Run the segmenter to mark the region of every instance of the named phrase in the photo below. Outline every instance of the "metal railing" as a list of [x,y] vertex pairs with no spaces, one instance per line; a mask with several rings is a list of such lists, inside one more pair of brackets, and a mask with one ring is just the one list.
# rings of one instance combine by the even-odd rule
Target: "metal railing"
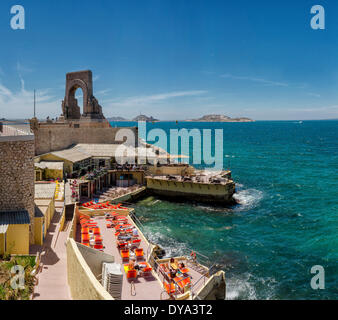
[[[191,298],[193,299],[195,298],[201,300],[198,296],[196,291],[199,289],[197,286],[203,279],[203,284],[202,288],[206,283],[206,279],[208,279],[209,271],[210,271],[212,267],[207,270],[201,276],[190,288]],[[164,281],[168,281],[160,270],[160,266],[158,262],[155,259],[153,260],[154,264],[154,270],[163,284]],[[175,292],[168,295],[176,298],[181,294],[182,294],[179,289],[178,283],[174,283],[175,287]],[[189,277],[186,277],[181,280],[182,281]],[[163,291],[161,294],[161,301],[162,299],[162,295]],[[170,285],[170,280],[169,283]]]
[[198,283],[203,280],[204,281],[203,285],[204,287],[206,283],[206,279],[210,278],[211,277],[213,273],[211,275],[211,271],[214,267],[217,271],[217,268],[215,268],[219,265],[217,263],[213,263],[211,267],[209,267],[207,271],[192,285],[191,289],[191,293],[192,299],[196,298],[196,296],[198,300],[199,299],[196,292],[195,293],[195,289],[198,290],[198,288],[196,288]]
[[198,285],[203,278],[204,281],[203,286],[205,285],[205,281],[207,277],[206,275],[209,274],[209,271],[208,271],[204,274],[192,285],[190,291],[191,289],[191,293],[192,299],[196,296],[198,295],[195,293],[195,289],[197,285],[197,283]]
[[[138,223],[138,227],[142,227],[141,228],[139,228],[144,230],[145,228],[141,221],[139,220],[135,213],[136,212],[132,212],[130,216],[131,216],[131,217],[136,223],[137,225]],[[122,204],[124,204],[123,202]]]
[[187,251],[188,249],[191,253],[192,252],[196,253],[196,256],[199,257],[200,260],[205,260],[206,263],[210,264],[210,260],[209,257],[208,257],[197,251],[192,249],[192,248],[187,247]]
[[[200,260],[203,264],[207,265],[205,266],[210,270],[213,266],[214,268],[214,263],[210,268],[211,263],[209,257],[206,256],[199,252],[188,247],[187,246],[187,251],[193,252],[196,254],[197,260]],[[142,232],[145,230],[145,226],[143,224],[136,215],[135,212],[132,212],[130,216],[141,230]],[[199,264],[198,262],[197,264]]]

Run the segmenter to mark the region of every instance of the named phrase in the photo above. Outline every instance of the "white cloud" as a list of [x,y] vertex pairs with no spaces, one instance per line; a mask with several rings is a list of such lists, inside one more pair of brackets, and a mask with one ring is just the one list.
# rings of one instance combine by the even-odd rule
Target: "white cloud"
[[111,92],[111,89],[103,89],[105,90],[100,90],[95,93],[95,96],[106,96],[107,94],[107,93]]
[[165,93],[151,95],[145,96],[140,96],[130,97],[123,99],[116,100],[106,101],[106,103],[110,103],[110,106],[117,107],[123,107],[142,106],[159,102],[174,98],[192,96],[202,95],[207,93],[207,91],[203,90],[193,90],[191,91],[180,91]]
[[310,92],[309,92],[306,94],[313,97],[320,98],[321,96],[321,95],[316,93]]
[[23,78],[23,74],[30,73],[34,71],[34,70],[25,66],[24,66],[19,62],[18,61],[16,67],[18,75],[18,76],[20,80],[21,84],[21,89],[24,90],[25,88],[25,82]]
[[[25,90],[24,85],[24,81],[21,77],[21,89],[16,92],[12,91],[4,85],[0,83],[0,118],[4,117],[9,119],[13,118],[16,119],[20,118],[21,119],[29,118],[33,117],[33,110],[34,92]],[[50,90],[48,89],[37,91],[36,96],[36,113],[38,118],[45,118],[48,116],[53,117],[61,113],[61,101],[54,98],[54,96],[50,95]]]
[[[34,70],[23,65],[17,62],[16,67],[17,72],[20,82],[20,88],[16,90],[12,90],[0,81],[0,118],[4,117],[10,119],[25,119],[33,117],[34,109],[34,91],[26,90],[25,85],[24,74],[34,72]],[[61,100],[52,95],[50,89],[42,89],[36,91],[36,116],[39,118],[46,118],[48,115],[52,118],[61,114]],[[0,73],[1,75],[1,68]]]
[[252,77],[244,76],[237,76],[230,74],[224,74],[220,76],[223,78],[228,78],[237,80],[241,80],[254,82],[261,83],[265,85],[271,86],[275,86],[288,87],[289,85],[288,83],[273,81],[261,78]]
[[9,89],[4,86],[0,84],[0,100],[2,96],[4,97],[8,97],[12,95],[12,93]]
[[24,66],[19,62],[17,62],[17,65],[16,65],[18,73],[21,74],[26,73],[30,73],[34,71],[34,69]]

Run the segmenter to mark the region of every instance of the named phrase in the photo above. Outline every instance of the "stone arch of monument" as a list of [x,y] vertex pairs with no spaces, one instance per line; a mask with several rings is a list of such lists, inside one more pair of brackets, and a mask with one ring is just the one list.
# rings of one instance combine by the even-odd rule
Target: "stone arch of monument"
[[[64,119],[69,119],[73,120],[85,118],[86,119],[104,119],[102,108],[99,104],[97,100],[93,95],[92,73],[89,69],[85,71],[73,72],[66,74],[66,86],[65,97],[62,103],[62,110]],[[81,110],[75,97],[75,93],[78,88],[81,88],[83,92],[83,109],[81,115]]]

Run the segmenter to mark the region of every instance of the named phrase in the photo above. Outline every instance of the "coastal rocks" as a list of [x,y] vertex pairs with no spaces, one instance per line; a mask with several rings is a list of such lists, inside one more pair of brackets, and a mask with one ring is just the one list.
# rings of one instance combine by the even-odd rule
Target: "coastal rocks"
[[155,259],[162,259],[165,255],[166,254],[165,250],[160,247],[159,245],[155,245],[154,249],[153,250],[153,254]]

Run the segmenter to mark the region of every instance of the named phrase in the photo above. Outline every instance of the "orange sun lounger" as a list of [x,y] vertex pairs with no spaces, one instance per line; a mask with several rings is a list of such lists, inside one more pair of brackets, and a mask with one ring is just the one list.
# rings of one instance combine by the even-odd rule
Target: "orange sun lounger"
[[90,216],[82,215],[80,215],[79,219],[82,220],[84,219],[89,220],[90,218]]
[[96,244],[95,243],[94,248],[99,250],[102,251],[103,251],[103,245],[101,244]]
[[82,234],[81,236],[82,242],[87,241],[91,240],[90,239],[90,238],[89,234]]
[[139,247],[140,243],[141,243],[141,239],[134,239],[136,240],[132,240],[131,245],[133,247]]
[[81,229],[81,234],[88,234],[89,232],[89,228],[86,227]]
[[101,236],[95,236],[95,243],[99,244],[102,243],[102,239],[103,240]]
[[118,242],[117,245],[118,249],[123,250],[121,249],[125,249],[128,245],[128,243],[126,242]]
[[144,254],[142,247],[141,249],[135,249],[135,252],[134,250],[137,259],[142,258],[143,258]]
[[152,275],[151,270],[152,272],[152,267],[150,267],[150,265],[146,262],[140,262],[139,264],[140,266],[144,266],[143,270],[141,267],[141,272],[142,276],[147,277],[147,276],[151,276]]
[[96,227],[95,227],[93,231],[94,235],[99,235],[100,233],[100,228]]
[[166,291],[169,295],[174,293],[176,292],[174,283],[170,283],[169,285],[169,283],[165,281],[164,283],[163,281],[163,285]]
[[117,216],[116,219],[119,220],[126,220],[127,221],[128,220],[127,217],[123,216]]
[[180,270],[183,274],[187,274],[189,271],[189,269],[185,267],[185,268],[180,269]]
[[84,223],[80,225],[83,227],[93,228],[97,227],[97,224],[96,223]]
[[127,279],[129,280],[138,278],[137,277],[137,271],[135,270],[128,270],[127,275]]
[[146,274],[151,274],[152,268],[150,267],[145,267],[147,268],[144,268],[143,272],[144,276]]
[[124,260],[128,260],[127,259],[129,260],[129,250],[127,248],[126,250],[124,249],[120,251],[122,259]]
[[182,289],[184,289],[186,287],[190,287],[191,283],[190,277],[188,277],[177,281],[177,285]]

